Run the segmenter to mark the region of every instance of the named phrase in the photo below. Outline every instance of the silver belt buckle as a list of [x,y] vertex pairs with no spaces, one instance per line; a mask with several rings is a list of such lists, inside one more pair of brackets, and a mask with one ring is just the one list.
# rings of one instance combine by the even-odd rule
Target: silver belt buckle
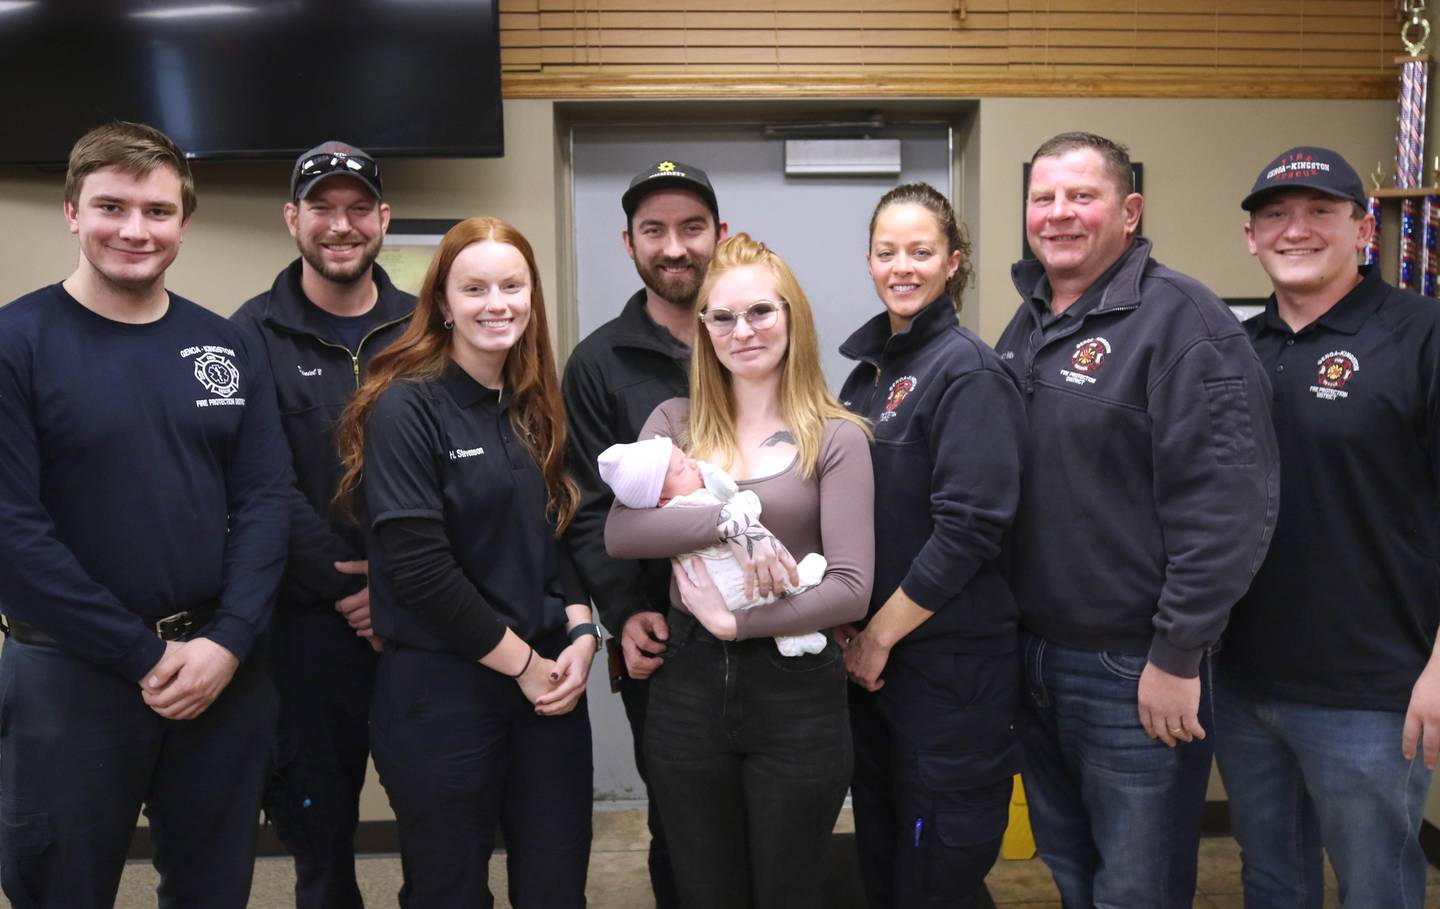
[[154,627],[158,637],[163,640],[170,641],[177,641],[195,629],[195,622],[189,611],[181,611],[156,621]]

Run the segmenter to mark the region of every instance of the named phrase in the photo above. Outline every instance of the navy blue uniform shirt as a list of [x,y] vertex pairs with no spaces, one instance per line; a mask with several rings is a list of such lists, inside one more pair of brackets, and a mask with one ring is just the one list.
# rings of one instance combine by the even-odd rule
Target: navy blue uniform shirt
[[387,520],[411,518],[442,522],[460,569],[509,628],[531,643],[566,626],[566,602],[579,602],[579,590],[566,589],[567,570],[560,565],[560,546],[546,512],[547,492],[540,469],[511,425],[508,404],[451,362],[437,381],[395,380],[379,398],[366,426],[363,492],[368,514],[372,618],[376,633],[385,640],[427,650],[459,652],[421,620],[395,593],[383,550],[374,543],[374,528]]
[[1245,597],[1236,605],[1221,653],[1221,665],[1243,683],[1270,697],[1337,707],[1405,711],[1412,687],[1430,656],[1440,618],[1440,344],[1440,303],[1390,286],[1371,270],[1359,285],[1310,325],[1295,333],[1280,319],[1273,295],[1266,310],[1244,325],[1273,385],[1273,414],[1284,467],[1280,515],[1269,554]]
[[907,328],[891,336],[888,314],[881,312],[842,344],[841,354],[860,361],[845,383],[839,397],[846,408],[870,420],[876,437],[872,450],[875,490],[876,571],[869,614],[873,615],[898,588],[935,615],[905,638],[900,646],[928,645],[959,652],[1008,652],[1014,648],[1017,616],[1015,600],[996,560],[1018,504],[1025,418],[1024,406],[1013,380],[992,349],[959,323],[951,300],[944,295],[915,316]]
[[109,320],[85,308],[57,284],[26,295],[0,310],[0,527],[0,606],[8,617],[37,626],[73,654],[137,680],[159,660],[165,646],[146,623],[218,598],[218,615],[205,634],[243,660],[266,624],[282,571],[288,530],[287,456],[268,368],[239,327],[172,293],[166,314],[150,324],[128,324]]
[[1231,608],[1248,586],[1265,555],[1279,502],[1279,466],[1263,370],[1240,325],[1220,300],[1198,282],[1150,259],[1150,242],[1139,238],[1076,304],[1081,314],[1052,324],[1045,300],[1034,298],[1045,273],[1035,259],[1016,263],[1011,276],[1024,301],[995,347],[1018,381],[1027,408],[1030,441],[1018,514],[1007,549],[1007,571],[1020,608],[1021,625],[1041,636],[1075,648],[1143,655],[1171,674],[1194,678],[1204,652],[1218,642]]

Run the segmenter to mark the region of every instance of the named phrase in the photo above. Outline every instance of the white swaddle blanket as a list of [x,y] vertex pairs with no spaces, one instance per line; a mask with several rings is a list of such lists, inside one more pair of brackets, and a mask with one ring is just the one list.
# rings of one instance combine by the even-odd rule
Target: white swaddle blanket
[[[726,605],[733,612],[775,602],[776,596],[745,598],[744,572],[727,543],[720,543],[680,556],[680,562],[687,575],[694,582],[694,573],[689,561],[692,555],[704,559],[707,571],[720,592]],[[728,506],[733,516],[746,516],[753,522],[758,521],[762,508],[758,497],[751,491],[739,491],[736,482],[721,469],[700,460],[699,466],[706,485],[703,489],[671,500],[662,507],[702,507],[723,504]],[[788,657],[820,653],[826,646],[827,636],[819,631],[797,636],[776,636],[775,641],[780,654]],[[821,581],[827,567],[824,555],[811,553],[796,563],[801,585],[787,588],[787,594],[796,594],[816,585]]]

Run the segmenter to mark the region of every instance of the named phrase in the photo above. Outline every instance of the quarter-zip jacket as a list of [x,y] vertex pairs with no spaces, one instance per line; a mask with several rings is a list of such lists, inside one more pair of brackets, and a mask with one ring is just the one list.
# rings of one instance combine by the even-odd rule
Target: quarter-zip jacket
[[598,474],[597,456],[611,444],[634,442],[654,409],[669,398],[688,397],[689,350],[649,317],[644,308],[647,295],[643,289],[628,299],[620,315],[590,333],[573,351],[564,369],[563,394],[568,420],[568,468],[581,493],[581,502],[565,535],[571,558],[606,628],[618,636],[628,616],[647,610],[664,612],[669,609],[670,568],[667,560],[633,561],[610,558],[605,549],[604,530],[614,494]]
[[291,450],[294,479],[288,561],[278,598],[280,606],[332,606],[335,601],[363,587],[365,578],[337,574],[332,562],[365,559],[364,537],[359,528],[336,511],[331,503],[343,472],[338,457],[335,432],[340,416],[358,387],[370,360],[400,335],[414,310],[415,297],[396,288],[380,265],[371,266],[379,294],[373,311],[378,321],[353,352],[335,338],[300,286],[302,262],[298,259],[278,275],[270,290],[246,301],[231,318],[262,341],[275,381],[284,431]]
[[1268,548],[1280,501],[1277,445],[1269,413],[1270,384],[1240,324],[1215,295],[1198,282],[1152,260],[1150,242],[1141,238],[1077,304],[1079,316],[1046,337],[1046,307],[1032,299],[1044,272],[1034,259],[1014,264],[1011,275],[1023,302],[995,348],[1016,377],[1027,406],[1031,441],[1007,564],[1023,627],[1047,639],[1078,648],[1145,655],[1162,670],[1186,677],[1195,677],[1202,655],[1218,641],[1232,607],[1249,585]]
[[1017,511],[1025,431],[1024,405],[1012,379],[993,350],[959,324],[950,297],[942,296],[916,315],[907,328],[892,336],[887,313],[881,313],[864,325],[839,348],[843,356],[860,361],[843,386],[839,397],[846,408],[871,420],[874,432],[876,566],[869,615],[872,616],[898,588],[935,616],[911,632],[900,644],[959,652],[1005,653],[1014,649],[1017,617],[1016,602],[997,562],[1003,538]]

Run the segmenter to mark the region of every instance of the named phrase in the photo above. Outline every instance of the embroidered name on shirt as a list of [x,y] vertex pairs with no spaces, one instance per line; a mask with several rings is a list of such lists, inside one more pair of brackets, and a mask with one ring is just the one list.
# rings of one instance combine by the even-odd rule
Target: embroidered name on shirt
[[484,451],[483,447],[478,447],[467,449],[453,449],[449,451],[449,459],[453,461],[483,455]]
[[907,395],[913,391],[918,383],[915,376],[904,376],[894,381],[889,389],[886,403],[881,418],[881,422],[887,421],[896,416],[895,411],[900,407]]
[[307,370],[297,364],[297,369],[302,376],[307,377],[314,377],[321,376],[323,371],[321,367],[317,367]]
[[1348,397],[1348,392],[1342,390],[1359,369],[1358,359],[1348,351],[1341,350],[1327,353],[1317,363],[1317,384],[1310,386],[1310,390],[1319,400],[1336,400]]
[[205,390],[218,397],[195,399],[196,408],[222,406],[242,406],[246,403],[243,397],[234,397],[240,386],[240,374],[232,359],[235,355],[235,350],[226,347],[210,345],[186,347],[181,353],[182,358],[195,357],[192,373]]
[[1094,384],[1096,380],[1092,374],[1098,370],[1112,351],[1111,343],[1102,337],[1094,337],[1083,340],[1077,344],[1071,359],[1071,369],[1061,368],[1060,372],[1067,382],[1080,385]]

